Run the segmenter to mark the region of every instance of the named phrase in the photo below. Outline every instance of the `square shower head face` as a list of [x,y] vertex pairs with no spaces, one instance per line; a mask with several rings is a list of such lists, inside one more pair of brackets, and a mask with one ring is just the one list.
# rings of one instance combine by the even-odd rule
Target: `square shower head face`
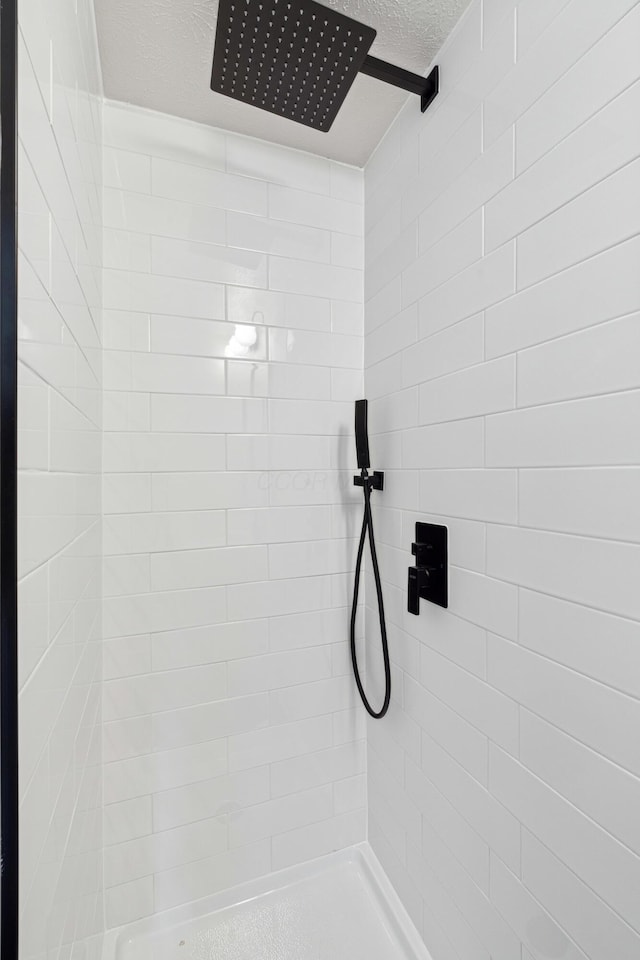
[[361,66],[376,35],[376,30],[311,0],[220,0],[214,54],[211,89],[241,101],[325,132],[329,130]]

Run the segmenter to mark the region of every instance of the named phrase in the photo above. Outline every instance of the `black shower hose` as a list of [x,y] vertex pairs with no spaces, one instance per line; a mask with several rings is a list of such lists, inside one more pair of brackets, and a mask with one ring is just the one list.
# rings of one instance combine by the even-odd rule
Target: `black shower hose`
[[[350,636],[351,657],[356,685],[365,708],[371,717],[378,719],[384,717],[389,707],[391,692],[391,676],[382,589],[375,544],[370,503],[371,483],[366,469],[362,469],[361,474],[363,482],[364,506],[364,515],[357,555],[355,571],[353,600],[351,613]],[[383,704],[379,711],[375,711],[369,703],[362,683],[358,666],[355,636],[360,576],[367,531],[368,536],[377,596],[385,677],[385,692]]]

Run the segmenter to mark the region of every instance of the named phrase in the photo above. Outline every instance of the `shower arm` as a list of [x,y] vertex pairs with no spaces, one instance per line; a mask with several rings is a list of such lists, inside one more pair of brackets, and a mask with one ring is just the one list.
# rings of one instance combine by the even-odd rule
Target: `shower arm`
[[361,67],[360,72],[420,96],[421,100],[421,111],[424,113],[439,91],[439,69],[437,64],[426,78],[369,55],[367,55]]

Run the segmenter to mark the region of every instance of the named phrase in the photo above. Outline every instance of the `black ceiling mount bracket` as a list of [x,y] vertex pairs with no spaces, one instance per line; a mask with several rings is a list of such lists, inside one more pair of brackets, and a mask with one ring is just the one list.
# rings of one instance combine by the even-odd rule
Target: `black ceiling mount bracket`
[[409,92],[417,94],[421,97],[421,109],[424,113],[439,91],[439,66],[435,66],[427,77],[416,74],[367,54],[359,72],[396,86]]

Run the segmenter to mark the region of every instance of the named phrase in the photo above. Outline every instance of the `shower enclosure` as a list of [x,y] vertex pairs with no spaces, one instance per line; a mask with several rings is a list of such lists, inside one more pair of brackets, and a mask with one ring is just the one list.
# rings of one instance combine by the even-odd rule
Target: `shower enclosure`
[[[640,69],[640,5],[632,0],[481,0],[395,5],[397,15],[438,13],[440,92],[426,112],[367,75],[358,76],[327,134],[222,97],[209,88],[215,21],[213,5],[168,3],[139,38],[132,26],[141,4],[115,0],[94,0],[22,0],[19,10],[18,175],[20,295],[16,342],[11,140],[5,26],[12,5],[2,3],[2,215],[1,464],[2,960],[174,960],[187,957],[376,956],[401,960],[636,960],[640,950],[640,765],[635,734],[640,718],[638,447]],[[352,675],[349,628],[362,510],[354,435],[354,401],[368,397],[370,458],[385,484],[370,497],[388,642],[390,697],[384,717],[368,718]],[[353,639],[367,697],[377,710],[386,691],[374,571],[365,557]],[[203,62],[204,101],[225,128],[195,118],[196,87],[180,100],[161,43],[180,51],[180,74]],[[433,567],[427,528],[447,533],[448,581],[439,606],[424,599]],[[357,154],[358,114],[377,121],[391,102],[395,119],[374,150]],[[387,7],[346,1],[339,9],[367,22]],[[16,395],[19,431],[16,565],[13,445]],[[160,77],[173,113],[160,112],[139,91],[157,91]],[[372,52],[402,64],[383,44],[382,22]],[[151,56],[125,57],[152,36]],[[230,128],[252,123],[268,141]],[[15,815],[20,800],[19,877]],[[14,720],[19,695],[19,764]]]

